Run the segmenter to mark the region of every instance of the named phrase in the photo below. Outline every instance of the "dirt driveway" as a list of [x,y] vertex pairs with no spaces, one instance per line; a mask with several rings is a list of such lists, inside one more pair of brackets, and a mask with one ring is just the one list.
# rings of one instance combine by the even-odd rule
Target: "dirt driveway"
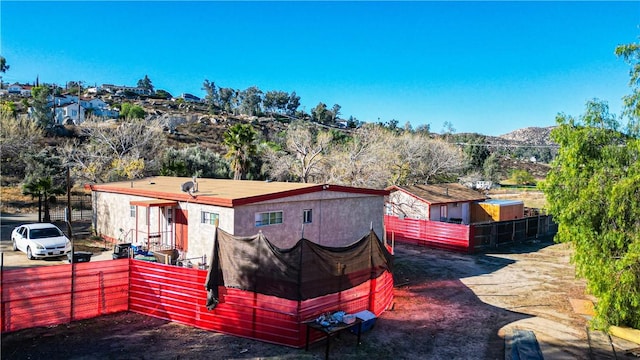
[[[510,359],[510,350],[505,351],[505,336],[515,329],[525,329],[534,331],[546,359],[614,359],[613,352],[590,350],[584,316],[576,313],[571,305],[570,299],[587,299],[584,293],[584,282],[575,279],[573,267],[569,263],[570,251],[566,245],[541,242],[503,249],[486,254],[468,255],[400,244],[396,246],[394,270],[396,285],[394,306],[378,319],[373,329],[363,335],[361,345],[355,346],[355,336],[347,333],[332,341],[330,359]],[[30,329],[2,335],[2,359],[39,359],[46,358],[91,359],[324,359],[324,343],[313,344],[309,352],[196,329],[132,313],[121,313],[54,327]]]

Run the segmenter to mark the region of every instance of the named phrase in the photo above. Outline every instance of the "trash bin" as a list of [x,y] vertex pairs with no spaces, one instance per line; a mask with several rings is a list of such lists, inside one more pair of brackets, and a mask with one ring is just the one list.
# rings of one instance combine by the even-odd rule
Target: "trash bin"
[[[85,262],[89,262],[93,254],[90,252],[82,251],[78,251],[73,253],[73,262],[76,263]],[[67,255],[69,263],[72,259],[72,254],[70,251]]]
[[112,259],[116,259],[129,258],[132,250],[132,244],[130,243],[121,243],[119,244],[115,244],[112,256]]

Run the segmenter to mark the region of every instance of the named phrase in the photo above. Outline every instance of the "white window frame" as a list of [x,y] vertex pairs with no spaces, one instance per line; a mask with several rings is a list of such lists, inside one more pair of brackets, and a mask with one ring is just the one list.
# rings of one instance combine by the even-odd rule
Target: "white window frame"
[[261,212],[255,214],[255,226],[258,227],[281,224],[283,223],[283,211],[272,211],[268,212]]
[[448,217],[448,208],[447,204],[442,204],[440,207],[440,218],[443,219],[447,219]]
[[312,223],[313,218],[312,213],[312,209],[304,209],[303,212],[303,222],[304,224],[308,224]]
[[137,210],[135,205],[130,205],[130,217],[135,219],[136,215]]
[[201,223],[204,224],[212,225],[216,225],[217,222],[219,222],[219,213],[217,213],[206,211],[201,211]]

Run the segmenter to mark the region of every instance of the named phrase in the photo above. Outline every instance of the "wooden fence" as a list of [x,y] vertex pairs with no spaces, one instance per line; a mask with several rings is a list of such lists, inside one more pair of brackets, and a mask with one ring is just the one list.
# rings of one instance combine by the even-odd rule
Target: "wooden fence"
[[[293,301],[231,288],[220,288],[220,304],[210,312],[206,307],[206,292],[204,287],[207,271],[128,259],[116,260],[91,262],[75,264],[75,270],[69,265],[64,265],[3,271],[0,286],[2,302],[1,330],[5,332],[40,326],[49,326],[121,311],[130,311],[208,330],[294,347],[304,347],[306,338],[306,326],[302,323],[328,311],[341,310],[348,312],[356,312],[367,309],[379,316],[393,302],[393,277],[388,271],[377,278],[341,292],[303,301]],[[321,334],[312,334],[311,341],[319,340]]]
[[549,215],[543,215],[515,220],[477,224],[466,225],[434,221],[405,218],[401,219],[395,216],[385,215],[384,221],[386,230],[387,241],[442,248],[450,250],[471,253],[502,245],[512,244],[532,239],[553,236],[557,231],[557,226]]

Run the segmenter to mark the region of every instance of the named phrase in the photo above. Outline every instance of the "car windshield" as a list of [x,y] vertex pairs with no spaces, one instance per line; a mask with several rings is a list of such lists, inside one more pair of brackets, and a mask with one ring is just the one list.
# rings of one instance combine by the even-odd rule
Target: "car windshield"
[[32,229],[30,233],[30,238],[33,239],[38,239],[54,237],[58,237],[63,235],[59,229],[55,228],[44,228],[42,229]]

